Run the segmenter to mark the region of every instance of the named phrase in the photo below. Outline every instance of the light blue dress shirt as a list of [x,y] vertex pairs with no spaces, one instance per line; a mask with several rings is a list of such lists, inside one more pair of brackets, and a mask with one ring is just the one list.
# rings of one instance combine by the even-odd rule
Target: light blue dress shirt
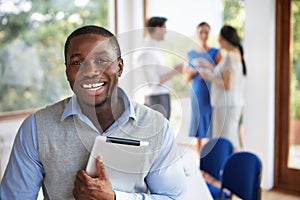
[[[37,199],[38,193],[42,185],[44,170],[39,156],[38,145],[37,131],[35,118],[35,114],[31,114],[27,119],[25,119],[16,136],[8,164],[0,186],[0,200],[23,199],[21,200]],[[115,190],[117,200],[136,199],[184,199],[184,194],[186,191],[186,180],[182,164],[180,159],[177,159],[173,164],[158,170],[154,170],[149,172],[145,180],[149,189],[151,192],[150,194],[138,193],[127,193]],[[164,139],[162,148],[165,148],[153,164],[152,168],[155,169],[163,163],[169,155],[175,152],[171,152],[171,148],[174,144],[174,136],[168,122],[166,123],[164,129]],[[131,118],[136,119],[135,111],[131,102],[124,92],[119,87],[118,92],[119,97],[122,98],[126,108],[124,112],[103,134],[115,127],[126,123]],[[75,95],[74,95],[66,106],[61,119],[62,120],[71,115],[78,115],[80,119],[92,128],[99,134],[100,133],[89,119],[82,112]]]

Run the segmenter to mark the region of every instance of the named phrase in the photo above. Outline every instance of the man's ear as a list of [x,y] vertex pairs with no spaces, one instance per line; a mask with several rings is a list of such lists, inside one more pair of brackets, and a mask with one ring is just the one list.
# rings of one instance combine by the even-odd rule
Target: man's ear
[[118,72],[118,77],[121,77],[123,70],[124,62],[123,64],[123,60],[121,57],[118,61],[118,70],[117,74]]
[[67,78],[67,79],[69,83],[69,79],[67,67],[67,63],[65,61],[65,74]]
[[67,65],[66,62],[64,63],[65,67],[65,74],[67,78],[68,82],[69,80],[67,69]]

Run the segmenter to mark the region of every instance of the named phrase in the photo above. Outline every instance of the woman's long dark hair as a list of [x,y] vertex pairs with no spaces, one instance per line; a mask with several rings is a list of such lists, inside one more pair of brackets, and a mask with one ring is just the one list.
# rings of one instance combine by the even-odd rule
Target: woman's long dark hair
[[224,26],[223,26],[220,32],[221,36],[230,43],[238,48],[241,54],[242,59],[243,73],[245,77],[247,73],[246,65],[244,59],[244,53],[242,45],[240,43],[240,39],[237,33],[236,29],[231,26],[226,25]]

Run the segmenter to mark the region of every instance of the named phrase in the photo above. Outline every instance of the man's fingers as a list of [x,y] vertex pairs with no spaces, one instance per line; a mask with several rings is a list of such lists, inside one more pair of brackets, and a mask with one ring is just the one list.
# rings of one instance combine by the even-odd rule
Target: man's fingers
[[76,179],[78,178],[81,182],[87,182],[90,178],[86,172],[87,171],[81,170],[80,170],[77,172]]
[[72,192],[75,199],[79,198],[78,197],[77,190],[78,189],[74,187],[73,192]]
[[102,156],[99,156],[96,160],[97,175],[99,179],[100,178],[102,180],[107,180],[108,178],[108,176],[106,172],[104,167],[103,160]]
[[75,179],[74,184],[73,192],[72,192],[75,199],[79,198],[78,197],[78,193],[80,185],[84,182],[85,179],[82,171],[84,170],[79,170],[76,175]]

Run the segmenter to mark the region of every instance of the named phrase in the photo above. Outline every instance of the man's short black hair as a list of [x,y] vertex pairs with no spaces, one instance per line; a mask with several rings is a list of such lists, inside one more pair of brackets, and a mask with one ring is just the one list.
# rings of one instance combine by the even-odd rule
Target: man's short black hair
[[150,34],[154,32],[154,28],[157,27],[162,27],[167,20],[168,19],[164,17],[160,17],[154,16],[156,17],[152,17],[147,21],[146,26]]
[[121,56],[121,53],[119,44],[114,34],[109,31],[106,29],[105,28],[93,25],[88,25],[79,28],[73,31],[68,37],[65,43],[64,52],[65,59],[65,63],[67,63],[67,53],[69,46],[71,40],[75,37],[80,35],[89,34],[94,34],[103,36],[108,38],[111,43],[113,46],[118,58],[122,57]]

